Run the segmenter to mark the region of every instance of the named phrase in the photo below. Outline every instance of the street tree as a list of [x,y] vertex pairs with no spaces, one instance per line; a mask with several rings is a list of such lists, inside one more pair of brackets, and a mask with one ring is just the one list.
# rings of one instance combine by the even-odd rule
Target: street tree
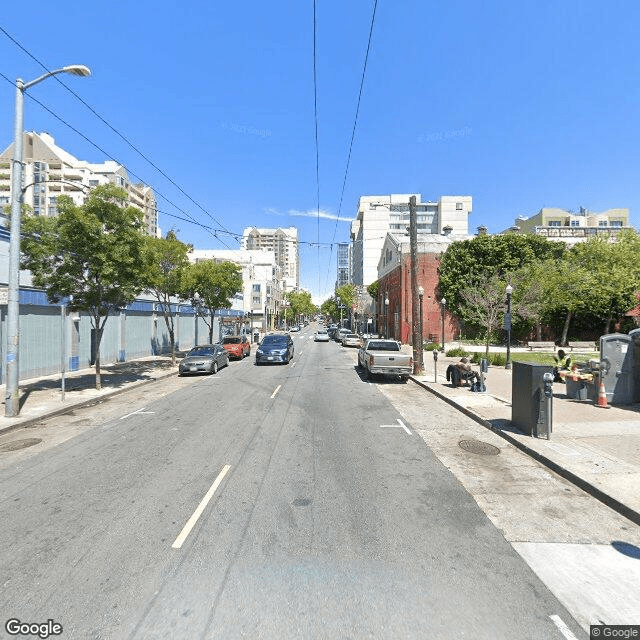
[[478,287],[496,274],[506,282],[510,275],[523,268],[545,259],[560,260],[566,251],[565,243],[548,241],[545,237],[514,234],[481,235],[469,240],[452,243],[442,256],[439,271],[439,297],[446,297],[448,309],[455,315],[464,316],[462,291],[474,286]]
[[287,321],[294,321],[303,316],[311,316],[317,312],[317,307],[313,304],[310,292],[303,291],[297,292],[293,291],[291,292],[287,292],[284,296],[290,305],[287,309]]
[[481,275],[479,285],[470,285],[460,290],[461,306],[465,319],[483,327],[485,331],[486,349],[486,355],[488,359],[490,341],[493,334],[500,326],[505,310],[505,291],[507,284],[499,275]]
[[188,253],[192,250],[190,246],[181,242],[177,237],[174,231],[170,229],[165,238],[146,237],[146,246],[148,270],[146,276],[146,283],[148,290],[158,302],[158,306],[162,312],[169,336],[172,361],[175,364],[175,316],[172,303],[183,294],[182,286],[184,270],[189,266]]
[[137,209],[127,205],[127,192],[113,185],[102,185],[92,189],[83,205],[77,207],[67,195],[58,197],[58,216],[52,217],[27,215],[23,221],[22,256],[21,266],[32,271],[35,286],[44,289],[50,302],[57,303],[66,298],[69,310],[88,312],[95,334],[95,389],[101,389],[100,358],[100,344],[106,322],[110,315],[130,304],[143,289],[146,269],[144,247],[145,237],[142,230],[142,213]]
[[217,310],[232,307],[231,299],[243,289],[243,283],[240,266],[228,261],[217,263],[211,260],[206,260],[186,266],[182,271],[182,280],[180,297],[190,300],[198,315],[203,319],[209,330],[209,343],[213,343],[213,334],[216,312]]

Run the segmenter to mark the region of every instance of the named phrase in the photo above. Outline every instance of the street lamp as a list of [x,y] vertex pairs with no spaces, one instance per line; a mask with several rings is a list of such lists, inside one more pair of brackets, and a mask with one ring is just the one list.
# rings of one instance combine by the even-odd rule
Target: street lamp
[[505,369],[511,369],[510,351],[511,331],[512,311],[511,304],[513,288],[509,283],[506,288],[507,300],[507,313],[504,319],[504,326],[507,331],[507,349]]
[[51,76],[61,73],[67,73],[83,77],[91,76],[89,68],[83,65],[70,65],[44,74],[26,84],[21,78],[16,79],[15,124],[14,131],[14,149],[11,194],[12,192],[9,256],[7,327],[6,380],[5,403],[5,417],[16,417],[19,413],[19,277],[22,186],[23,138],[24,94],[26,90]]
[[420,285],[418,286],[419,306],[419,321],[420,341],[419,360],[418,365],[420,373],[424,370],[424,349],[423,326],[423,304],[424,288]]
[[385,338],[389,338],[388,331],[388,310],[389,302],[388,293],[385,293],[385,297],[384,301],[385,307]]
[[446,304],[447,300],[443,297],[441,300],[442,332],[442,344],[441,351],[444,352],[445,350],[445,320]]

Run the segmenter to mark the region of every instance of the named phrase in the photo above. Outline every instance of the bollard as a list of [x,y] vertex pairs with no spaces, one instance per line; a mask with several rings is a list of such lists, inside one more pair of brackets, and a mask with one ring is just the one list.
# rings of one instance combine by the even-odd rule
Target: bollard
[[431,353],[433,353],[434,363],[434,382],[437,383],[437,368],[438,352],[439,351],[435,350]]

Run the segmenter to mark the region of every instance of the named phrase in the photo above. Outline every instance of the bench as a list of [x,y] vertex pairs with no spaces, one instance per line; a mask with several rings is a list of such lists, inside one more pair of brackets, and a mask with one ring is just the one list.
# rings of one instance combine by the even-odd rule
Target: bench
[[598,351],[598,347],[594,341],[577,341],[573,342],[568,342],[568,346],[572,352],[575,349],[580,349],[592,351]]
[[551,341],[529,341],[528,346],[530,350],[537,349],[542,349],[555,351],[556,347],[555,342]]

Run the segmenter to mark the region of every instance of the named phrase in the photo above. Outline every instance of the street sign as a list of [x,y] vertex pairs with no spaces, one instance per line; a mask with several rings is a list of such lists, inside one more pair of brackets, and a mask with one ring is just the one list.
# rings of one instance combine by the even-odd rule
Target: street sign
[[508,331],[509,330],[511,329],[512,315],[509,313],[505,313],[504,318],[504,329]]

